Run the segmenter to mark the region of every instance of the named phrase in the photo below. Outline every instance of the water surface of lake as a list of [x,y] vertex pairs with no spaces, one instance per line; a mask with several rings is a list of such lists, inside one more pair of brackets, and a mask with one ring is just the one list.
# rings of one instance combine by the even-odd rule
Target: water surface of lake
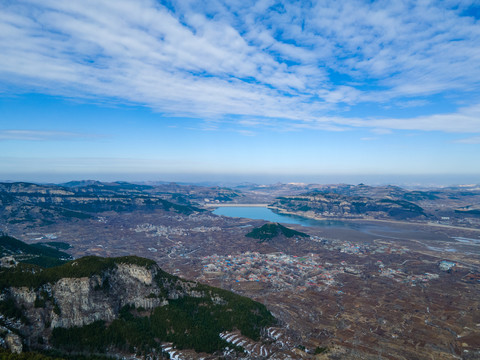
[[283,214],[279,214],[266,207],[252,206],[234,206],[222,207],[220,206],[213,211],[213,214],[231,217],[237,217],[253,219],[257,219],[286,224],[294,224],[309,227],[315,227],[332,228],[347,229],[359,231],[363,233],[390,239],[403,239],[408,238],[412,235],[420,235],[419,232],[404,225],[402,226],[386,223],[381,223],[354,221],[326,220],[317,220],[305,218],[293,215]]
[[309,227],[320,227],[333,230],[337,229],[341,230],[356,231],[378,238],[397,240],[413,240],[428,241],[435,240],[438,244],[447,241],[445,244],[446,248],[440,249],[448,252],[456,252],[455,243],[464,245],[475,246],[480,246],[480,239],[473,239],[461,237],[450,238],[446,235],[440,235],[436,232],[431,231],[419,228],[412,224],[397,224],[386,222],[362,221],[317,220],[305,218],[293,215],[279,214],[266,207],[254,206],[230,206],[226,207],[219,207],[214,210],[213,214],[224,216],[257,219],[286,224],[294,224]]
[[253,219],[259,219],[274,222],[290,224],[295,224],[304,226],[339,227],[345,228],[345,227],[358,229],[358,225],[347,222],[332,220],[316,220],[304,218],[298,216],[283,214],[279,214],[266,207],[252,206],[230,206],[226,207],[219,207],[214,210],[213,214],[231,217],[237,217]]

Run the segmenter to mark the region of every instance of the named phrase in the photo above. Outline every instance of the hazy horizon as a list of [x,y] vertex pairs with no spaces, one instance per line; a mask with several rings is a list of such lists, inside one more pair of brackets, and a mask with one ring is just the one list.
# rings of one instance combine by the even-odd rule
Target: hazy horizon
[[376,175],[348,174],[300,175],[293,176],[287,175],[265,175],[260,174],[252,175],[243,175],[207,174],[203,175],[193,174],[161,174],[157,175],[125,174],[111,174],[105,175],[93,174],[82,176],[41,174],[33,175],[20,175],[10,178],[0,178],[0,182],[27,182],[43,184],[60,184],[72,181],[86,181],[115,182],[148,183],[168,183],[191,184],[211,186],[235,186],[249,183],[263,185],[267,185],[279,183],[330,184],[347,184],[356,185],[360,183],[371,186],[392,185],[416,188],[441,187],[450,186],[480,184],[480,177],[473,175],[447,175],[443,174],[431,175]]

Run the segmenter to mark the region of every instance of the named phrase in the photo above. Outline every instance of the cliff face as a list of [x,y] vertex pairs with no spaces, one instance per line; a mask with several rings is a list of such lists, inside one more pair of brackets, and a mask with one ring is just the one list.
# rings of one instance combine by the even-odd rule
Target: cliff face
[[[202,296],[201,292],[192,291],[189,289],[197,284],[178,280],[174,278],[162,277],[162,272],[157,265],[148,267],[125,263],[118,263],[112,269],[87,277],[65,277],[51,283],[46,283],[36,288],[28,287],[9,287],[3,291],[3,300],[12,299],[17,308],[21,309],[25,318],[23,323],[17,323],[16,329],[27,339],[29,344],[33,346],[37,345],[39,336],[47,342],[52,329],[59,327],[66,328],[87,325],[99,320],[109,322],[117,318],[122,307],[128,305],[147,310],[168,304],[168,299],[173,299],[185,296]],[[70,267],[82,266],[72,262]]]
[[53,268],[44,268],[23,264],[13,268],[0,268],[0,334],[0,345],[7,346],[13,351],[20,351],[22,342],[31,349],[52,347],[65,352],[85,352],[120,351],[133,352],[135,348],[156,352],[161,350],[165,343],[172,343],[176,346],[201,352],[212,352],[223,349],[226,344],[220,337],[220,332],[239,330],[244,336],[258,340],[264,328],[274,324],[274,318],[263,305],[227,291],[184,280],[164,272],[151,260],[132,256],[117,258],[84,257]]
[[100,276],[96,275],[91,277],[75,278],[62,278],[52,286],[52,302],[58,306],[56,311],[51,312],[51,327],[67,327],[87,325],[97,320],[111,321],[116,318],[121,307],[128,305],[150,309],[160,305],[163,301],[158,298],[147,297],[153,294],[158,295],[159,291],[153,285],[153,281],[157,272],[157,268],[147,269],[135,265],[119,264],[117,268]]
[[52,317],[51,327],[68,327],[85,325],[101,319],[111,322],[115,317],[115,309],[117,304],[112,303],[110,294],[103,294],[101,291],[95,290],[100,285],[102,280],[97,276],[91,278],[69,279],[62,279],[56,283],[53,287],[54,300],[60,309],[56,311],[60,314],[51,313]]

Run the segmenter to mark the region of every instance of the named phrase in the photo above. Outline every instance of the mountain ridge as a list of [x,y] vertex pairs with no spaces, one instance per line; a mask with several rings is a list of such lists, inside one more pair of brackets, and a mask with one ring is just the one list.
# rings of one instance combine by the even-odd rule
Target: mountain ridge
[[[9,345],[10,349],[17,352],[22,350],[21,344],[29,349],[43,349],[54,348],[67,354],[73,352],[109,353],[134,352],[140,349],[145,352],[161,352],[163,343],[172,343],[175,347],[209,353],[221,351],[228,345],[220,336],[222,332],[238,330],[242,335],[254,341],[260,340],[263,329],[274,324],[276,320],[262,304],[227,291],[180,278],[162,271],[155,261],[134,256],[107,258],[90,256],[73,260],[57,267],[45,268],[21,263],[14,267],[0,268],[0,325],[4,331],[3,342]],[[17,346],[7,341],[6,336],[16,339]]]

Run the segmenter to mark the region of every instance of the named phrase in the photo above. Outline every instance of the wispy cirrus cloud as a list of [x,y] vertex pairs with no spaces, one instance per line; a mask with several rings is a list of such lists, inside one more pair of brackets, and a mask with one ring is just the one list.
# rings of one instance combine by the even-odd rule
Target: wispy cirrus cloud
[[10,140],[33,141],[58,141],[69,140],[82,139],[95,138],[99,136],[97,135],[76,133],[70,132],[50,131],[28,130],[0,130],[0,141]]
[[452,133],[480,133],[480,104],[467,107],[461,108],[456,112],[443,114],[435,114],[426,116],[422,116],[403,118],[358,119],[336,120],[344,124],[359,127],[373,127],[377,133],[382,129],[387,130],[407,130],[438,131]]
[[456,143],[467,144],[480,144],[480,136],[475,136],[473,137],[465,138],[457,140]]
[[435,114],[405,118],[378,119],[375,114],[356,116],[352,107],[364,104],[407,104],[412,107],[425,105],[428,96],[456,93],[479,103],[480,67],[479,22],[465,11],[476,3],[467,1],[451,6],[447,3],[339,1],[297,2],[245,1],[169,2],[167,6],[152,0],[85,1],[22,0],[0,4],[0,78],[3,84],[0,91],[21,92],[37,91],[62,96],[91,98],[145,105],[165,114],[203,119],[221,119],[231,117],[260,119],[262,123],[276,123],[277,119],[291,122],[291,126],[313,126],[329,129],[360,127],[395,130],[401,129],[454,132],[477,132],[480,127],[478,116],[462,109],[453,114]]

